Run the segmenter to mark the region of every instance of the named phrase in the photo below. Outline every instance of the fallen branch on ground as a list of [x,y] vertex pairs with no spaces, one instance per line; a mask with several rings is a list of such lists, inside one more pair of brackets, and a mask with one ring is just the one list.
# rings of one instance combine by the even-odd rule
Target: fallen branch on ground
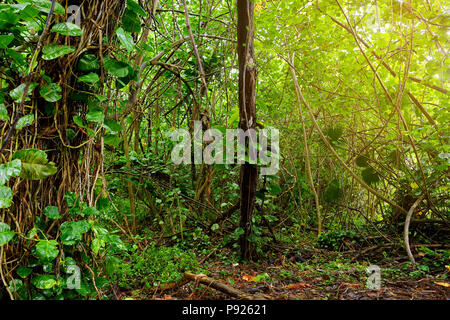
[[211,278],[203,274],[195,274],[190,272],[186,272],[181,280],[177,282],[173,282],[159,286],[158,290],[163,291],[171,290],[182,286],[192,281],[203,284],[220,291],[233,297],[243,300],[266,300],[271,298],[265,295],[257,294],[249,294],[245,292],[239,290],[225,284],[217,280]]
[[203,274],[194,274],[187,271],[184,275],[184,279],[186,279],[200,283],[208,286],[225,293],[236,298],[244,300],[265,300],[268,298],[264,296],[259,294],[252,295],[229,286],[217,280],[215,280]]

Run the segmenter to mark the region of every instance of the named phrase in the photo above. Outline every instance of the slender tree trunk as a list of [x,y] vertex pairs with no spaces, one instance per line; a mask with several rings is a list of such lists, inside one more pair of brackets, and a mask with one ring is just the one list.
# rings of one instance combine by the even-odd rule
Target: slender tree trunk
[[311,170],[308,140],[301,104],[302,103],[298,88],[299,88],[298,82],[295,74],[294,63],[294,59],[295,55],[293,54],[291,61],[290,71],[293,79],[297,97],[299,109],[300,118],[302,126],[303,137],[305,157],[306,170],[311,189],[314,195],[317,218],[318,229],[317,234],[318,238],[321,233],[322,228],[320,207],[319,198],[316,188],[315,188]]
[[[127,160],[126,167],[131,168],[130,156],[129,154],[131,142],[128,142],[125,118],[128,116],[129,112],[132,112],[132,116],[134,120],[131,125],[130,132],[131,136],[134,131],[134,150],[137,154],[139,151],[139,130],[141,119],[140,106],[138,103],[139,94],[142,86],[142,80],[140,79],[142,70],[143,58],[143,54],[139,53],[135,58],[135,67],[139,70],[138,82],[134,81],[130,84],[130,91],[127,108],[121,116],[121,124],[123,128],[124,152]],[[128,181],[127,184],[129,196],[130,210],[133,220],[133,231],[136,232],[137,228],[137,221],[135,189],[131,181]],[[150,29],[149,30],[152,20],[151,15],[145,22],[145,27],[140,40],[143,44],[147,42]]]
[[[238,25],[237,30],[238,49],[237,47],[239,66],[239,99],[240,119],[239,128],[245,131],[249,129],[255,129],[256,125],[256,71],[253,42],[254,38],[254,4],[252,0],[237,0]],[[257,165],[246,162],[241,167],[241,179],[240,183],[241,195],[241,216],[240,227],[245,231],[240,239],[241,255],[243,259],[251,259],[253,249],[249,240],[249,236],[251,232],[251,218],[254,211],[255,203],[255,195],[257,180]],[[250,142],[246,138],[246,146]]]

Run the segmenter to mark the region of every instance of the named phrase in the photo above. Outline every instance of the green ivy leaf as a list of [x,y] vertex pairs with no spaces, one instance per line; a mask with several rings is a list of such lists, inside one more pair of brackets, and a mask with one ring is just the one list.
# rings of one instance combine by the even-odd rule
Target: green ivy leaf
[[80,77],[78,78],[78,82],[83,82],[93,84],[99,81],[100,80],[99,76],[95,73],[92,73],[92,72],[88,74]]
[[25,286],[21,279],[12,279],[9,283],[9,289],[12,293],[13,292],[18,295],[18,297],[22,300],[27,300],[28,298],[28,294],[26,284]]
[[44,151],[36,149],[22,149],[24,150],[19,150],[14,153],[13,159],[20,159],[22,162],[22,170],[20,174],[20,177],[31,180],[38,180],[43,179],[49,177],[53,175],[57,172],[57,168],[53,162],[48,162],[47,155]]
[[72,245],[77,242],[82,240],[82,235],[90,230],[90,225],[87,221],[83,220],[81,221],[64,222],[60,227],[61,235],[61,242],[65,245]]
[[93,110],[86,114],[86,120],[92,122],[100,123],[102,122],[104,118],[104,114],[103,111],[99,110]]
[[42,86],[40,90],[40,94],[46,101],[51,102],[55,102],[61,99],[63,97],[59,94],[62,90],[61,88],[58,84],[54,83],[50,83],[50,84]]
[[7,224],[3,222],[0,222],[0,232],[10,231],[10,226]]
[[11,206],[12,198],[13,198],[12,191],[9,187],[0,185],[0,208],[7,208]]
[[105,246],[105,241],[101,239],[97,238],[92,239],[91,248],[94,253],[94,254],[98,254],[99,250]]
[[52,261],[57,257],[59,253],[58,246],[58,242],[55,240],[42,240],[37,243],[36,248],[36,254],[43,263],[47,263]]
[[367,184],[371,184],[376,183],[380,181],[380,177],[378,172],[372,168],[371,167],[367,167],[369,168],[364,169],[361,173],[363,181],[367,183]]
[[16,25],[16,24],[19,20],[20,19],[18,15],[13,12],[8,10],[5,10],[0,12],[0,29],[7,29],[8,27]]
[[140,32],[141,29],[140,24],[140,19],[138,15],[133,11],[127,8],[124,12],[122,16],[122,25],[125,31],[129,32],[136,33]]
[[90,215],[99,215],[99,211],[94,207],[86,207],[83,211],[83,215],[85,216]]
[[116,147],[122,142],[122,140],[119,136],[111,134],[108,134],[104,136],[104,142],[105,144],[110,145]]
[[75,24],[67,22],[62,22],[64,23],[59,23],[53,26],[51,30],[49,31],[54,32],[64,35],[71,36],[80,36],[83,34],[83,30]]
[[20,276],[20,277],[25,278],[29,276],[32,272],[32,269],[27,267],[21,266],[17,269],[16,273]]
[[86,126],[84,126],[82,118],[79,116],[74,116],[73,119],[74,123],[78,125],[79,127],[83,128]]
[[4,49],[8,47],[9,44],[13,41],[14,37],[13,35],[0,35],[0,49]]
[[130,10],[143,17],[145,17],[147,16],[147,12],[136,2],[132,0],[127,0],[127,8]]
[[56,219],[61,218],[60,211],[59,213],[58,207],[54,206],[47,206],[43,211],[44,215],[51,219]]
[[55,276],[51,275],[39,275],[31,280],[31,282],[36,288],[41,289],[50,289],[54,287],[57,283]]
[[112,120],[106,119],[104,122],[103,127],[109,131],[112,132],[119,132],[122,130],[122,126],[118,123]]
[[[52,2],[49,0],[33,0],[32,2],[34,6],[38,8],[41,11],[45,13],[49,13],[51,6]],[[55,2],[54,11],[55,14],[65,14],[65,10],[63,6],[57,2]]]
[[120,42],[125,48],[128,51],[132,51],[135,47],[135,45],[132,36],[123,29],[124,28],[119,27],[116,31],[116,34]]
[[55,43],[47,45],[42,49],[43,54],[42,57],[45,60],[50,60],[55,59],[61,56],[72,52],[75,51],[75,47],[71,46],[64,45],[60,45]]
[[126,63],[122,62],[109,57],[105,57],[103,60],[106,71],[112,75],[118,77],[124,77],[128,75],[129,71],[128,67],[130,66]]
[[368,165],[369,158],[367,156],[361,155],[357,157],[355,161],[356,165],[360,167],[367,167]]
[[25,127],[26,126],[31,125],[34,121],[34,114],[27,114],[27,115],[20,117],[16,125],[16,130],[19,130]]
[[9,120],[9,116],[6,108],[4,104],[2,103],[0,103],[0,120],[8,121]]
[[[19,102],[22,100],[24,93],[26,85],[27,84],[23,83],[22,84],[15,88],[16,89],[11,90],[9,94],[13,98],[15,102]],[[37,85],[37,83],[33,82],[31,82],[28,88],[27,96],[31,94],[34,89]],[[28,101],[30,100],[28,97],[24,100]]]
[[118,78],[117,77],[116,84],[116,88],[120,90],[121,89],[125,87],[129,82],[133,80],[136,81],[138,80],[138,72],[135,70],[130,66],[128,68],[128,75],[124,77]]
[[12,49],[6,49],[6,52],[9,57],[13,58],[15,62],[19,65],[25,65],[26,63],[24,58],[21,54],[17,52]]
[[95,93],[95,97],[101,102],[103,102],[107,100],[108,98],[104,96],[96,94]]
[[51,83],[52,81],[50,77],[44,74],[41,74],[42,77],[47,83]]
[[4,185],[5,183],[9,181],[10,177],[15,177],[19,176],[21,169],[21,161],[17,159],[12,161],[5,164],[0,164],[0,185]]
[[[15,233],[11,231],[10,230],[10,226],[5,223],[1,222],[0,223],[0,247],[6,244],[7,243],[14,237]],[[1,196],[1,188],[4,186],[0,186],[0,198]],[[1,198],[0,200],[1,202]]]
[[101,67],[97,58],[94,54],[85,54],[79,61],[78,66],[78,70],[81,71],[85,72],[98,70]]

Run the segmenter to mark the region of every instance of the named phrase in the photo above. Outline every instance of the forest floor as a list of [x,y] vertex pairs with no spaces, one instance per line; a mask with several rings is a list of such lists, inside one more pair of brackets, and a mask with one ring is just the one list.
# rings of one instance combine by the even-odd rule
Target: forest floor
[[[406,257],[400,256],[396,258],[377,257],[369,257],[359,258],[360,255],[355,252],[338,253],[315,249],[306,253],[266,255],[274,258],[266,258],[264,262],[256,263],[240,263],[233,259],[235,253],[228,249],[221,249],[199,258],[203,273],[207,274],[209,278],[216,280],[245,294],[262,296],[267,299],[282,300],[402,300],[422,300],[426,299],[441,300],[450,300],[450,286],[447,277],[450,267],[446,266],[445,270],[439,270],[433,274],[421,272],[420,256],[418,262],[418,268],[412,268],[408,263]],[[221,300],[234,299],[232,296],[203,284],[192,281],[169,290],[162,291],[156,290],[146,293],[135,290],[131,292],[123,292],[120,296],[136,299],[156,299],[169,300],[176,299],[199,300]],[[381,269],[381,290],[370,290],[366,286],[368,275],[366,268],[372,264],[368,261],[374,261]]]

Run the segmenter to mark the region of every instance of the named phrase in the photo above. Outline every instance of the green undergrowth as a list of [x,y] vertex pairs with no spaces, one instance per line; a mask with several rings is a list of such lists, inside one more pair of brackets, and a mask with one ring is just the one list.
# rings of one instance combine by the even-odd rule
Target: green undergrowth
[[196,272],[200,269],[195,253],[191,251],[186,251],[176,247],[158,247],[153,244],[144,250],[139,250],[123,256],[123,263],[119,264],[113,278],[116,283],[122,288],[126,289],[141,288],[145,288],[149,289],[157,286],[163,284],[181,280],[185,271]]

